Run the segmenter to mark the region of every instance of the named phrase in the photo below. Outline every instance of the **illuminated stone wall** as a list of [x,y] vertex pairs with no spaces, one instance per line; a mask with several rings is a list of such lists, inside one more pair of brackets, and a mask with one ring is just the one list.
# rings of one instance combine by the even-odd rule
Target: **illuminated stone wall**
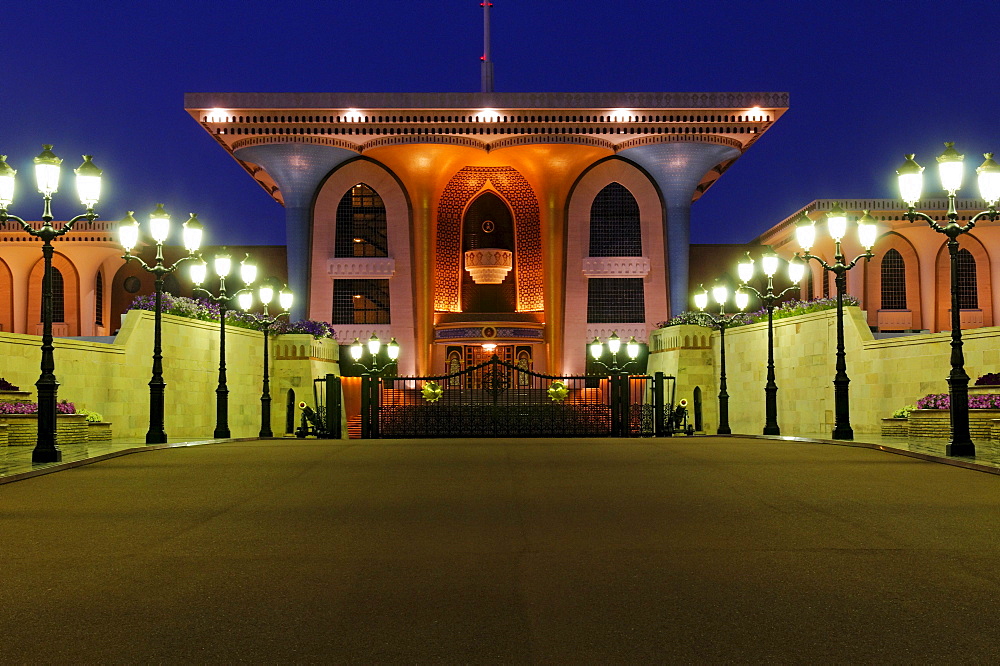
[[[880,419],[930,393],[948,393],[947,377],[950,371],[950,333],[920,334],[875,340],[867,324],[865,312],[854,306],[845,308],[845,349],[850,388],[851,423],[856,436],[880,432]],[[834,387],[836,339],[836,310],[828,310],[774,321],[778,421],[782,435],[831,433],[834,425]],[[714,433],[718,425],[719,334],[697,326],[661,328],[652,334],[649,372],[661,371],[678,376],[678,396],[691,400],[694,386],[702,387],[706,432]],[[764,388],[766,380],[767,322],[732,329],[726,332],[727,378],[731,429],[735,433],[761,434],[764,424]],[[966,370],[973,383],[981,374],[1000,371],[1000,328],[990,327],[963,331]],[[699,346],[695,330],[710,335],[710,351]]]
[[[153,313],[133,310],[124,319],[120,332],[112,344],[57,338],[54,342],[55,373],[59,383],[58,398],[99,413],[113,425],[113,438],[143,441],[148,428],[149,389],[152,361]],[[218,378],[219,323],[163,315],[163,345],[165,393],[165,429],[170,440],[211,439],[215,425]],[[334,340],[313,340],[309,335],[287,335],[272,339],[271,360],[272,429],[276,436],[284,434],[287,391],[292,388],[296,398],[313,406],[312,379],[330,373],[339,374],[338,347]],[[263,333],[240,328],[226,327],[227,381],[229,392],[229,424],[233,437],[253,437],[259,433],[263,367]],[[34,385],[39,376],[40,337],[0,332],[0,354],[4,359],[2,377],[34,395]]]

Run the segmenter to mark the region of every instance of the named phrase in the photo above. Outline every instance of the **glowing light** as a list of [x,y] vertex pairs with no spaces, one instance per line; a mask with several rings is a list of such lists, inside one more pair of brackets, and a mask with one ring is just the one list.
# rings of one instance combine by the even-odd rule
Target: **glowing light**
[[494,352],[497,346],[496,343],[482,343],[482,348],[485,352],[490,353]]
[[352,109],[347,109],[344,115],[345,120],[349,122],[359,122],[363,120],[364,116],[358,109],[350,108]]
[[476,120],[480,122],[498,122],[502,116],[494,109],[484,109],[476,114]]
[[207,122],[228,122],[229,110],[221,108],[212,108],[207,111]]
[[615,121],[626,121],[630,119],[632,111],[629,109],[613,109],[609,115],[609,119]]

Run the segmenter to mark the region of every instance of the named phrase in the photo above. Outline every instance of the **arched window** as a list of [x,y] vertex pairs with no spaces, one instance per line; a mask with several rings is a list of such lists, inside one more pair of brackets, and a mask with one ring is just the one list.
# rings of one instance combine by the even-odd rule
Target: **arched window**
[[641,233],[639,207],[631,192],[619,183],[615,182],[608,185],[597,194],[591,207],[589,257],[642,256]]
[[336,216],[335,257],[387,257],[386,211],[382,199],[375,190],[363,183],[358,183],[345,194],[338,205]]
[[881,310],[907,310],[906,294],[905,263],[900,253],[894,249],[889,249],[885,254],[881,263]]
[[104,311],[103,305],[104,295],[104,284],[102,272],[99,270],[96,275],[95,302],[95,323],[98,327],[104,325],[103,317]]
[[812,300],[814,297],[814,283],[813,272],[807,265],[806,270],[806,300]]
[[959,309],[978,309],[978,297],[976,267],[976,260],[967,249],[960,249],[956,257],[957,289]]
[[52,322],[65,322],[65,293],[64,280],[61,272],[56,267],[51,267],[52,287]]

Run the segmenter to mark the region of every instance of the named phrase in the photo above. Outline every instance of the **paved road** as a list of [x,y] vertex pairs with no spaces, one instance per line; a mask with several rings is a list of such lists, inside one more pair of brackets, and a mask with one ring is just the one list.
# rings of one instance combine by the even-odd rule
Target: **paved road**
[[0,662],[601,662],[980,662],[1000,660],[996,605],[1000,597],[1000,477],[867,449],[735,438],[576,440],[352,442],[278,441],[231,443],[140,453],[0,487]]

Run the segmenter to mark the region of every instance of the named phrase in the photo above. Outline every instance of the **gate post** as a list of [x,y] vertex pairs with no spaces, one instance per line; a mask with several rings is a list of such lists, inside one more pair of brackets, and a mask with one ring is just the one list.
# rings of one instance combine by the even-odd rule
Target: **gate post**
[[653,391],[654,421],[654,436],[664,436],[665,432],[665,419],[664,390],[665,374],[661,371],[654,372]]
[[623,375],[617,372],[610,375],[611,424],[611,436],[615,437],[619,436],[623,436],[622,399],[621,401]]
[[325,405],[327,434],[328,438],[340,439],[342,434],[341,429],[341,382],[340,377],[330,374],[326,374],[325,383],[326,396],[324,401]]
[[380,438],[380,427],[379,420],[380,402],[382,379],[381,375],[376,375],[370,378],[370,385],[371,395],[369,401],[371,414],[370,435],[371,438]]
[[361,377],[361,435],[362,439],[367,439],[371,438],[371,411],[370,399],[371,391],[370,387],[372,378],[370,374],[364,373]]

